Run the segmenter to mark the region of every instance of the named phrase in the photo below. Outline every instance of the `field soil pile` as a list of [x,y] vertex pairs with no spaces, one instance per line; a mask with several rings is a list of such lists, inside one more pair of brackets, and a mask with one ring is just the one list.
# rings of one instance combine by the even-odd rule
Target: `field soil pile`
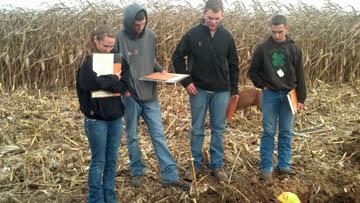
[[[308,90],[308,99],[306,103],[306,110],[297,115],[294,127],[293,146],[293,169],[297,175],[289,177],[274,177],[272,183],[264,184],[259,181],[259,140],[261,132],[261,113],[254,108],[245,117],[241,112],[237,112],[232,123],[227,126],[225,133],[225,171],[231,178],[230,183],[219,183],[213,179],[205,168],[197,182],[192,184],[192,190],[188,193],[172,188],[162,188],[160,184],[159,167],[146,128],[141,120],[139,134],[141,146],[146,167],[146,175],[144,187],[137,189],[129,186],[130,177],[129,168],[129,161],[126,148],[125,131],[123,131],[122,142],[119,153],[116,182],[118,202],[272,202],[281,192],[288,191],[296,193],[303,202],[360,202],[360,109],[360,81],[351,84],[334,86],[317,81]],[[2,92],[0,96],[0,202],[85,202],[87,198],[87,178],[90,155],[87,140],[83,130],[83,117],[78,109],[78,102],[74,90],[65,90],[58,92],[29,91],[20,89],[10,93]],[[191,123],[187,94],[180,85],[160,85],[159,92],[167,143],[177,162],[181,177],[190,166],[189,135]],[[205,166],[209,158],[209,125],[207,120],[206,140],[204,146]]]

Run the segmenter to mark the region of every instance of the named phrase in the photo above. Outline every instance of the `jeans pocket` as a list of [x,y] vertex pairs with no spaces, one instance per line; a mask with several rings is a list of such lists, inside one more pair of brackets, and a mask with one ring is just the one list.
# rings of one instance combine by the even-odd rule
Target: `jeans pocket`
[[127,104],[129,99],[130,99],[131,96],[122,96],[122,101],[125,106]]
[[88,135],[89,131],[89,129],[88,125],[84,125],[84,131],[85,135]]
[[90,119],[92,118],[85,117],[84,120],[84,133],[88,136],[90,132],[90,131],[94,124],[97,120],[95,119]]
[[86,118],[88,117],[85,118],[87,122],[93,122],[98,121],[96,119]]

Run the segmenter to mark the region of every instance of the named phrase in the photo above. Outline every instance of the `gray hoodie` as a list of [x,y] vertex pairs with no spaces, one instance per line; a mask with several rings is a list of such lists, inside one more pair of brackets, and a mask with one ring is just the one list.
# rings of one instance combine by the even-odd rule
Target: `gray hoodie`
[[[156,55],[156,50],[155,35],[146,25],[142,33],[137,36],[134,29],[135,16],[141,11],[145,11],[143,7],[136,3],[128,6],[124,11],[123,30],[116,33],[116,41],[113,53],[121,53],[123,57],[129,64],[129,70],[127,71],[126,78],[127,85],[132,96],[139,101],[153,101],[157,99],[157,93],[156,82],[142,81],[139,79],[146,75],[156,72],[159,72],[163,69],[157,64],[155,59]],[[147,14],[146,16],[146,22],[147,20]]]

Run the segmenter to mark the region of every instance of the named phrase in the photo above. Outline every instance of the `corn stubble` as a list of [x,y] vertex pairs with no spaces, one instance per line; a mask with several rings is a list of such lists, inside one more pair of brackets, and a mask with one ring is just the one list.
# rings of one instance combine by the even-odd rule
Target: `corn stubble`
[[[212,202],[263,202],[285,190],[292,190],[305,202],[324,202],[355,201],[360,193],[359,180],[359,115],[360,97],[359,39],[360,21],[358,12],[347,12],[335,5],[328,4],[322,11],[306,5],[299,7],[274,3],[264,4],[255,1],[253,7],[248,10],[239,3],[234,3],[234,8],[225,12],[224,24],[233,34],[240,57],[241,78],[245,80],[254,47],[267,35],[270,14],[279,12],[281,8],[289,13],[290,28],[291,34],[302,48],[306,76],[311,85],[305,111],[298,114],[295,123],[293,156],[294,170],[297,174],[294,178],[276,181],[272,187],[262,185],[258,180],[259,136],[261,132],[261,112],[255,111],[246,118],[236,114],[233,122],[225,129],[224,148],[225,169],[231,181],[222,185],[216,183],[205,173],[195,182],[190,193],[160,187],[158,162],[142,119],[139,130],[140,143],[147,168],[144,188],[140,191],[129,186],[129,163],[124,132],[119,154],[116,182],[118,201],[127,202]],[[60,4],[42,11],[16,10],[0,10],[1,19],[0,42],[0,202],[86,202],[88,165],[90,160],[90,153],[83,130],[82,119],[74,91],[75,77],[79,62],[82,46],[95,25],[106,22],[120,30],[122,8],[128,3],[121,1],[121,5],[104,4],[100,5],[84,4],[78,11]],[[159,86],[159,99],[161,103],[164,128],[168,145],[176,160],[180,176],[184,174],[191,160],[189,145],[191,122],[187,93],[181,85],[163,85]],[[158,61],[171,71],[171,54],[184,32],[198,23],[202,10],[188,6],[173,7],[152,1],[146,6],[151,10],[149,26],[157,33]],[[205,137],[204,151],[209,151],[210,136]],[[327,82],[349,83],[329,86]],[[206,125],[206,134],[210,135],[208,119]],[[209,153],[205,154],[205,162],[209,161]]]
[[[122,0],[117,6],[112,3],[83,4],[78,8],[68,7],[60,3],[45,10],[24,10],[17,7],[13,10],[5,9],[0,10],[1,21],[0,40],[1,45],[0,50],[0,82],[3,89],[10,90],[25,86],[31,89],[56,89],[64,87],[73,87],[83,45],[89,34],[95,25],[103,23],[111,24],[115,29],[120,29],[122,21],[122,11],[127,2]],[[360,72],[360,55],[358,51],[360,47],[360,17],[358,11],[347,11],[335,4],[328,4],[321,10],[304,4],[300,6],[284,5],[274,2],[265,4],[255,0],[251,8],[244,7],[239,1],[232,3],[232,8],[225,11],[223,24],[230,30],[234,37],[240,58],[241,78],[245,80],[252,53],[257,43],[268,34],[268,22],[271,14],[287,12],[290,23],[290,34],[302,48],[306,75],[309,81],[313,82],[317,79],[327,82],[352,82],[359,78]],[[153,29],[157,36],[157,49],[159,62],[171,71],[171,55],[176,45],[187,30],[198,23],[202,13],[202,9],[189,6],[172,6],[154,1],[149,1],[146,6],[149,10],[149,27]]]

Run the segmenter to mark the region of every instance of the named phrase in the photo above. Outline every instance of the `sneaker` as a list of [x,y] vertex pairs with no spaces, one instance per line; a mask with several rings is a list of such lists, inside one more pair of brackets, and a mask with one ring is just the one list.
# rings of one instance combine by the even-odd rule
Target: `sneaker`
[[282,169],[276,168],[275,170],[275,174],[279,176],[292,176],[296,175],[296,173],[292,171],[290,170],[292,169]]
[[180,188],[184,191],[189,191],[191,188],[191,183],[189,183],[185,181],[181,180],[176,180],[178,181],[172,182],[162,183],[162,187],[176,187]]
[[130,185],[134,187],[142,187],[143,185],[143,176],[132,176],[131,180],[130,181]]
[[[194,180],[192,169],[190,169],[186,171],[184,176],[184,180],[189,181],[193,182],[192,181]],[[200,171],[199,169],[195,169],[196,180],[197,179],[198,179],[200,175]]]
[[263,182],[267,182],[271,181],[272,177],[272,172],[268,172],[265,171],[261,172],[260,176],[260,180]]
[[222,170],[224,169],[215,169],[211,171],[211,175],[215,177],[220,183],[220,181],[224,182],[228,182],[228,178],[227,174]]

